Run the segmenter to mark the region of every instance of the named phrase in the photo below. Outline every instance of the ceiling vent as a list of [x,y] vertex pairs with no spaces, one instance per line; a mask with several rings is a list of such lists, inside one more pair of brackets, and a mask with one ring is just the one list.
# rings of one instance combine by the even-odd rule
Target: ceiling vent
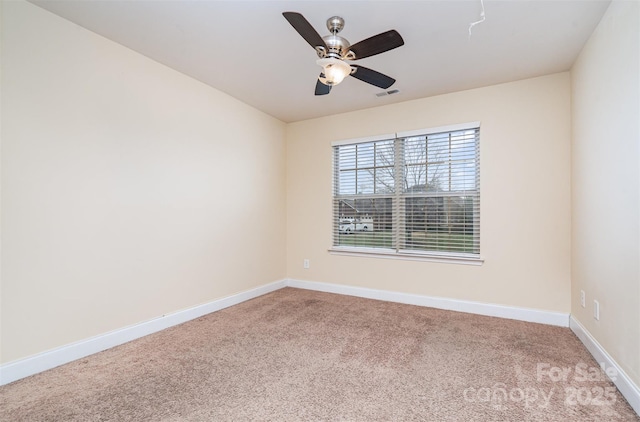
[[399,90],[395,89],[394,90],[384,91],[376,94],[377,97],[382,97],[399,93]]

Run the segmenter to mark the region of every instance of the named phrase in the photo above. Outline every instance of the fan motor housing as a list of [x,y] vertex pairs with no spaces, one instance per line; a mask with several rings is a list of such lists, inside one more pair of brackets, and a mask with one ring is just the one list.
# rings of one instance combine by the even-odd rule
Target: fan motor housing
[[337,35],[330,35],[322,37],[329,50],[327,56],[332,57],[341,58],[349,52],[350,44],[346,39]]

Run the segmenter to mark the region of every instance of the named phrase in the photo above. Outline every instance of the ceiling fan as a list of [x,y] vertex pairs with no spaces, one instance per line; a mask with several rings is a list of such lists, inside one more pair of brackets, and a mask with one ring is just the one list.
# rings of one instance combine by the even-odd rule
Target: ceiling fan
[[396,30],[390,30],[371,37],[352,45],[344,38],[337,35],[344,28],[344,20],[338,16],[333,16],[327,20],[327,27],[331,34],[322,38],[302,14],[295,12],[283,12],[283,16],[293,27],[316,51],[319,58],[316,63],[323,67],[315,87],[315,95],[328,95],[333,85],[339,84],[345,77],[350,75],[362,81],[384,89],[388,88],[395,83],[395,79],[366,67],[347,63],[346,60],[350,61],[357,60],[385,52],[404,45],[403,39]]

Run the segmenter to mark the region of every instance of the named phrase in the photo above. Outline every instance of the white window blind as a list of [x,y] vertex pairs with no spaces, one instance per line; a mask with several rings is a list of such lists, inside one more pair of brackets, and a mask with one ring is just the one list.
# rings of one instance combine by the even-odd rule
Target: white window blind
[[400,254],[415,254],[479,258],[480,248],[480,200],[479,125],[476,123],[447,128],[411,132],[368,141],[340,142],[334,144],[333,247],[339,249]]

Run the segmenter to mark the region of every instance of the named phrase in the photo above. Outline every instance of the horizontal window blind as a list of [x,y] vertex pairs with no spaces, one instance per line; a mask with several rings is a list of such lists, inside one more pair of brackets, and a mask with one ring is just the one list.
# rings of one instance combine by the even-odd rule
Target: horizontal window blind
[[389,252],[408,254],[431,254],[479,257],[480,241],[480,190],[479,127],[456,126],[454,130],[413,132],[387,139],[366,140],[350,143],[344,141],[334,144],[333,244],[335,248],[356,248],[361,251],[383,249]]
[[368,142],[334,146],[334,246],[342,246],[368,248],[379,248],[394,249],[397,242],[393,239],[394,227],[394,206],[396,199],[396,138]]

